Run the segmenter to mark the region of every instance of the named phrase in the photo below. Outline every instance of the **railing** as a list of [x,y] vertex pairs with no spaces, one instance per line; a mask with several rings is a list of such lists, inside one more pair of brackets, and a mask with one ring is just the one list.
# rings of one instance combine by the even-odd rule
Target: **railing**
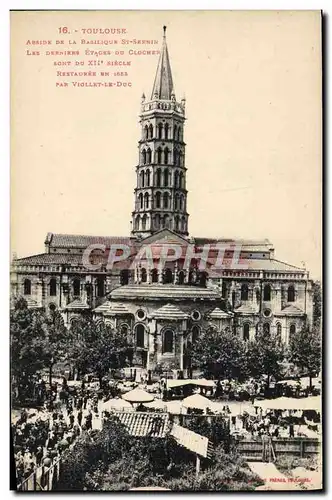
[[20,483],[17,487],[17,491],[50,491],[55,489],[56,485],[59,480],[61,457],[49,467],[41,466],[35,469],[33,473],[27,478]]

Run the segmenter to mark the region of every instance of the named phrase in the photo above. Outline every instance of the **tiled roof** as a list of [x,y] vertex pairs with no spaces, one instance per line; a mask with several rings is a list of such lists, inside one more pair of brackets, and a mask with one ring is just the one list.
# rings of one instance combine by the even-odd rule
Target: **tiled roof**
[[170,429],[169,417],[168,413],[148,413],[127,411],[122,411],[118,412],[112,412],[112,418],[116,418],[126,429],[130,435],[137,437],[151,437],[164,438]]
[[106,315],[112,316],[124,314],[125,315],[130,314],[130,312],[128,308],[123,304],[121,303],[113,302],[113,303],[108,301],[109,306],[108,310],[103,313]]
[[48,265],[52,264],[59,265],[73,265],[77,266],[82,264],[82,255],[72,254],[43,253],[18,259],[14,261],[14,264],[19,265],[33,265],[31,266],[40,265]]
[[64,309],[67,310],[75,310],[90,309],[90,308],[86,303],[79,299],[76,299],[70,303],[67,305],[66,305]]
[[305,312],[298,307],[293,305],[288,305],[280,311],[280,314],[293,315],[301,315]]
[[85,248],[92,244],[102,244],[109,248],[113,244],[130,244],[131,240],[129,237],[107,236],[80,235],[79,235],[51,233],[46,237],[50,242],[50,247],[65,248]]
[[258,307],[254,307],[252,304],[248,303],[243,303],[241,306],[235,309],[235,313],[249,314],[253,314],[258,313]]
[[253,258],[247,259],[247,258],[239,260],[240,267],[236,268],[236,267],[232,261],[232,259],[224,260],[222,267],[218,268],[213,267],[216,260],[215,258],[209,258],[207,261],[210,266],[208,272],[210,276],[222,276],[224,271],[241,271],[245,272],[249,271],[263,271],[295,273],[304,273],[307,271],[305,269],[297,267],[275,259],[257,259]]
[[172,304],[168,303],[162,307],[157,310],[153,315],[154,318],[159,319],[157,318],[166,319],[184,319],[189,317],[190,316],[179,309],[179,308]]
[[214,319],[218,319],[229,318],[234,315],[231,313],[227,313],[227,312],[220,309],[221,308],[216,307],[212,312],[208,314],[209,318]]
[[192,238],[196,245],[202,245],[207,244],[220,243],[232,246],[236,245],[240,245],[244,247],[257,248],[257,250],[261,250],[273,247],[272,243],[267,239],[263,240],[252,240],[238,239],[226,238],[218,237],[220,238],[197,237]]
[[127,285],[116,288],[110,294],[110,298],[123,299],[135,299],[156,300],[160,299],[185,300],[219,300],[220,298],[219,294],[213,290],[194,286],[167,285],[157,284],[141,284],[139,285]]

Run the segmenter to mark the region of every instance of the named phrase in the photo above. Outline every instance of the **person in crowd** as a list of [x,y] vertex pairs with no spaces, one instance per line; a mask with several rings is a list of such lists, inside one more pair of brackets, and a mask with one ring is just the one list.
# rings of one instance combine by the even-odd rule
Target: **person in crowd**
[[82,423],[82,419],[83,415],[82,409],[80,408],[77,413],[77,421],[80,427],[81,427]]

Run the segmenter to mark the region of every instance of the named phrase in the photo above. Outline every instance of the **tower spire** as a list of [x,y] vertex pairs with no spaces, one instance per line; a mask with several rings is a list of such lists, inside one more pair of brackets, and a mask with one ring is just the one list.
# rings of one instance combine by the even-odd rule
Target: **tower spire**
[[168,51],[166,39],[166,26],[163,26],[163,37],[162,48],[158,64],[155,78],[151,96],[151,100],[155,99],[164,100],[171,100],[172,92],[174,95],[174,89],[171,69],[170,64]]

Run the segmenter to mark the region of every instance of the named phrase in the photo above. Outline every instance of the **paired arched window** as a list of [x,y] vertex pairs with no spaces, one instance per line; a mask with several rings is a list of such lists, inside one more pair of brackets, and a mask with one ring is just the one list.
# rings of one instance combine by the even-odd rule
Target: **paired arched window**
[[24,282],[24,295],[31,295],[31,281],[29,279],[25,279]]
[[174,220],[174,230],[177,231],[179,230],[179,216],[177,215],[175,215]]
[[105,284],[104,277],[99,276],[97,279],[97,297],[103,297],[105,294]]
[[144,138],[147,139],[149,138],[149,130],[147,124],[144,128]]
[[173,274],[171,269],[170,268],[166,268],[164,273],[163,280],[164,284],[169,284],[173,282]]
[[144,171],[142,169],[139,175],[140,181],[140,183],[139,181],[140,187],[144,187],[145,179],[144,175]]
[[147,170],[145,173],[145,183],[148,188],[150,185],[150,170]]
[[142,209],[143,209],[143,195],[144,194],[140,193],[138,198],[139,202],[139,208]]
[[159,147],[157,150],[157,163],[160,164],[161,164],[162,153],[162,149]]
[[247,301],[248,299],[249,292],[248,285],[246,284],[242,284],[241,289],[241,301]]
[[123,285],[127,285],[129,282],[129,270],[125,269],[120,271],[120,283],[123,287]]
[[266,301],[271,301],[271,286],[268,284],[264,286],[263,295],[263,300]]
[[164,132],[165,132],[164,136],[166,136],[163,138],[168,139],[169,131],[169,127],[168,123],[165,123]]
[[246,322],[243,326],[243,339],[244,341],[248,341],[250,338],[250,325],[247,323]]
[[179,187],[179,172],[176,170],[174,174],[174,186],[175,188]]
[[173,131],[174,129],[173,133],[173,137],[175,141],[177,138],[177,125],[175,125]]
[[149,195],[150,194],[146,193],[144,195],[144,205],[145,209],[148,209],[149,207]]
[[80,296],[80,279],[76,278],[73,281],[72,285],[73,287],[73,295],[76,296]]
[[50,296],[56,296],[57,294],[57,286],[56,279],[52,277],[49,284]]
[[163,227],[165,228],[169,228],[170,223],[170,219],[168,215],[165,215],[163,221]]
[[157,126],[158,133],[157,136],[158,134],[158,139],[162,139],[162,133],[163,127],[162,123],[159,123]]
[[140,221],[140,217],[138,214],[135,219],[135,223],[134,224],[135,230],[139,230]]
[[152,152],[150,148],[147,149],[146,157],[146,161],[149,165],[151,163],[152,159]]
[[166,168],[164,171],[164,186],[166,186],[167,187],[169,183],[169,170]]
[[155,197],[156,203],[156,208],[160,208],[161,206],[161,193],[159,192],[156,193],[156,199]]
[[144,348],[145,344],[145,330],[144,325],[140,324],[139,323],[136,327],[135,334],[136,332],[136,346],[142,348]]
[[160,187],[161,185],[161,170],[159,167],[156,172],[156,183],[157,187]]
[[177,140],[180,141],[181,141],[182,137],[182,132],[181,127],[178,127],[177,136]]
[[146,151],[147,150],[143,149],[142,154],[142,161],[145,166],[147,159]]
[[179,208],[181,212],[183,210],[184,200],[183,196],[180,196],[179,199]]
[[176,192],[174,200],[175,210],[178,210],[179,204],[179,196]]
[[182,171],[179,175],[179,186],[180,188],[184,188],[184,177]]
[[291,285],[288,287],[287,296],[287,301],[290,302],[294,302],[295,300],[295,290],[293,285]]
[[183,215],[182,220],[182,231],[185,232],[186,230],[186,219]]
[[173,352],[174,344],[174,333],[172,330],[168,329],[164,331],[163,338],[163,353],[171,353]]
[[164,208],[168,208],[169,206],[169,193],[167,192],[166,191],[163,195],[163,206]]

